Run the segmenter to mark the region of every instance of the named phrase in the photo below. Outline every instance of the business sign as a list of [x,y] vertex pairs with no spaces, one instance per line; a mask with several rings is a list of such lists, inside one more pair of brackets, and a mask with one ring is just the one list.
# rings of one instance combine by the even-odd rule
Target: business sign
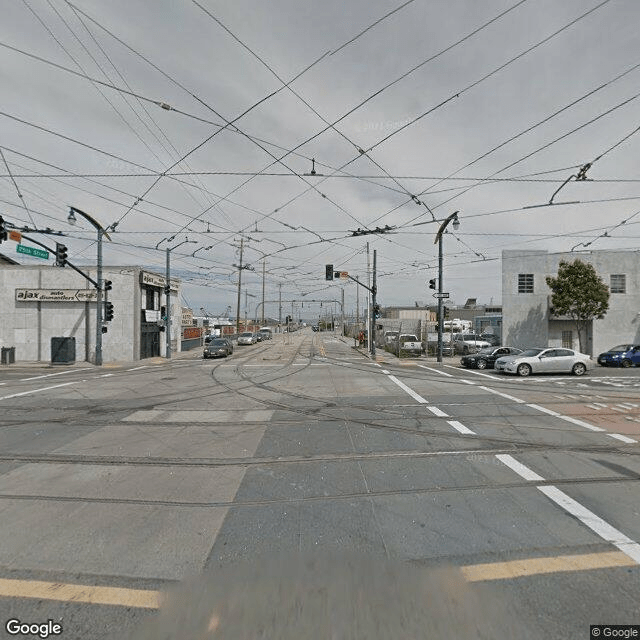
[[339,278],[342,280],[346,280],[350,277],[349,276],[348,272],[344,271],[338,272],[339,274]]
[[31,256],[46,259],[48,259],[49,255],[49,252],[44,250],[20,244],[16,244],[16,252]]
[[161,320],[160,311],[158,310],[143,310],[144,312],[145,318],[145,322],[157,322]]
[[[166,285],[166,278],[158,274],[142,271],[140,277],[140,283],[146,285],[156,287],[164,288]],[[170,286],[171,290],[177,292],[178,288],[178,281],[174,280],[170,280]]]
[[59,302],[87,302],[96,301],[98,292],[94,289],[15,289],[15,301]]
[[17,242],[21,242],[22,238],[22,234],[19,232],[14,230],[10,230],[12,231],[9,231],[8,236],[9,239]]

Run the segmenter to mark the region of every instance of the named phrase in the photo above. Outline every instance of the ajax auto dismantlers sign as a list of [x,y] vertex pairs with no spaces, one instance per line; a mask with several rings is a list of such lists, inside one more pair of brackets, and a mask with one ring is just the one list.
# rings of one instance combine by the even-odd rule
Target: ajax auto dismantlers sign
[[15,301],[59,302],[90,302],[97,300],[97,293],[95,289],[15,289]]

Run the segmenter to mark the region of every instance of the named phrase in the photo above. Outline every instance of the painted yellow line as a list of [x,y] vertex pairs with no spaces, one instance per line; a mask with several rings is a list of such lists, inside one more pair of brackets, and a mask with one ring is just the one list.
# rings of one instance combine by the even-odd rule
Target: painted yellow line
[[533,558],[503,562],[472,565],[461,567],[461,571],[465,579],[470,582],[510,579],[535,575],[589,570],[616,567],[637,566],[635,562],[624,553],[616,551],[590,554],[560,556],[541,558]]
[[82,603],[154,609],[159,608],[160,600],[160,591],[146,590],[100,586],[93,586],[37,581],[0,579],[0,597],[29,598]]
[[[81,585],[39,581],[0,579],[0,597],[25,598],[149,609],[159,609],[163,595],[159,591],[100,586]],[[477,582],[510,579],[536,575],[630,566],[636,566],[635,562],[622,552],[604,552],[602,553],[536,558],[464,566],[460,568],[463,577],[469,582]]]

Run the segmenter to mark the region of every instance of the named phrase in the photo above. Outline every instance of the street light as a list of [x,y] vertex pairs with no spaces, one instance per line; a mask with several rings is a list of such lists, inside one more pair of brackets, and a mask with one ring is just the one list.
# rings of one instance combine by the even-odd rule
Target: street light
[[437,233],[433,244],[438,243],[439,254],[438,281],[438,293],[436,294],[438,298],[438,332],[437,355],[437,362],[442,363],[442,350],[443,346],[442,342],[443,334],[443,252],[442,237],[449,223],[451,223],[455,231],[461,226],[458,217],[459,211],[456,211],[444,220]]
[[[166,325],[165,329],[166,333],[166,358],[171,359],[171,320],[170,297],[170,252],[180,246],[186,243],[197,243],[197,241],[186,238],[185,240],[172,247],[166,246],[166,269],[165,286],[166,308]],[[170,238],[161,240],[156,247],[163,241],[171,242],[175,237],[175,235]]]
[[77,221],[75,213],[86,219],[97,231],[97,279],[96,324],[96,341],[95,364],[100,367],[103,363],[102,354],[102,289],[103,285],[102,278],[102,238],[103,234],[109,241],[112,241],[106,230],[92,217],[88,214],[74,207],[70,207],[67,220],[69,224],[75,225]]

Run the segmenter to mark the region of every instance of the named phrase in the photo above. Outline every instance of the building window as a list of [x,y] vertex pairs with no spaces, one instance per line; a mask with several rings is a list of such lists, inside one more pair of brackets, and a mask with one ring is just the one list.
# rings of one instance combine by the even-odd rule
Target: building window
[[145,304],[144,309],[149,310],[155,310],[155,292],[153,288],[148,287],[144,289],[145,295]]
[[572,349],[573,347],[573,338],[572,331],[568,330],[570,331],[562,331],[562,347],[568,349]]
[[534,293],[534,274],[518,274],[518,293]]
[[612,274],[610,277],[610,293],[626,293],[626,274]]

